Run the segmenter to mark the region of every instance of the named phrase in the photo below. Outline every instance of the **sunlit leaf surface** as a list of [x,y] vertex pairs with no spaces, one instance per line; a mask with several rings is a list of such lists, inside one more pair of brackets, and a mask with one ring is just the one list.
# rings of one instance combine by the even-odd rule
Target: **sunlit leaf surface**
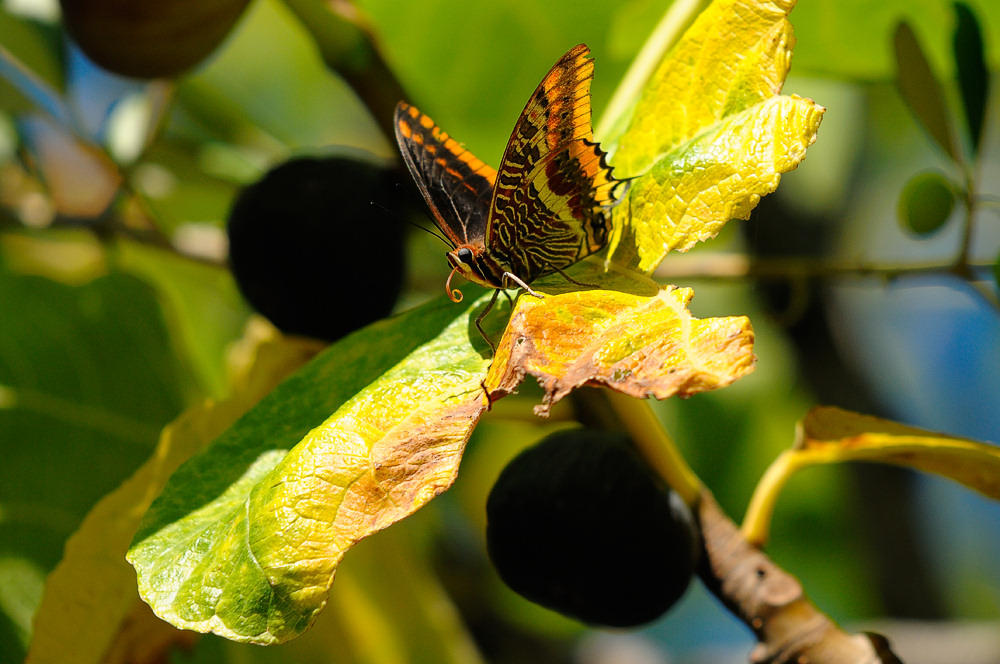
[[779,93],[789,67],[792,43],[792,28],[786,16],[795,4],[794,0],[723,0],[710,4],[655,70],[645,87],[632,113],[631,121],[621,137],[609,136],[601,139],[618,143],[613,154],[615,165],[629,176],[641,174],[660,159],[726,116],[742,111]]
[[793,96],[773,98],[718,123],[708,131],[659,160],[646,174],[636,180],[624,201],[615,209],[616,225],[625,231],[615,259],[634,264],[642,271],[653,270],[670,250],[689,250],[695,243],[714,237],[729,219],[747,219],[762,196],[774,191],[782,173],[792,169],[803,159],[821,120],[823,109],[809,100]]
[[[752,335],[746,318],[694,320],[684,308],[691,291],[661,290],[640,275],[612,272],[604,280],[619,290],[580,290],[558,276],[538,285],[550,295],[542,300],[523,295],[487,378],[491,360],[472,320],[485,306],[484,297],[465,308],[439,301],[370,327],[334,345],[273,392],[208,448],[177,471],[149,512],[128,556],[138,572],[140,593],[161,617],[188,630],[213,631],[234,640],[271,644],[301,634],[325,603],[334,573],[346,550],[359,540],[412,513],[453,483],[466,440],[486,406],[484,378],[495,398],[514,389],[527,372],[542,378],[549,392],[544,408],[584,382],[603,383],[630,394],[664,396],[693,393],[726,384],[753,368]],[[487,318],[489,333],[505,320],[503,305]],[[582,276],[597,276],[602,270],[594,260]]]
[[200,631],[213,631],[235,640],[270,644],[301,634],[324,604],[336,567],[345,551],[356,541],[408,515],[449,486],[454,479],[462,449],[486,403],[480,383],[490,361],[469,340],[469,310],[438,302],[370,327],[339,342],[282,385],[202,453],[180,468],[151,508],[128,556],[138,572],[140,593],[161,617],[176,625]]
[[713,237],[730,218],[746,219],[761,197],[776,189],[781,174],[795,168],[814,139],[824,109],[806,98],[778,95],[788,70],[793,39],[787,16],[795,1],[727,0],[713,3],[704,11],[652,75],[633,110],[630,122],[621,136],[603,137],[611,142],[616,175],[635,178],[625,199],[615,209],[615,229],[611,244],[614,261],[650,272],[671,249],[685,251],[700,241]]
[[545,415],[550,405],[585,383],[606,386],[632,396],[665,398],[676,395],[685,396],[725,386],[754,369],[753,331],[746,316],[695,320],[687,309],[693,290],[669,287],[663,290],[635,275],[612,273],[603,280],[621,290],[578,290],[560,293],[560,284],[550,279],[553,289],[537,283],[538,290],[547,294],[544,300],[522,294],[501,341],[486,384],[499,395],[511,391],[527,373],[536,377],[545,390],[545,402],[535,410]]

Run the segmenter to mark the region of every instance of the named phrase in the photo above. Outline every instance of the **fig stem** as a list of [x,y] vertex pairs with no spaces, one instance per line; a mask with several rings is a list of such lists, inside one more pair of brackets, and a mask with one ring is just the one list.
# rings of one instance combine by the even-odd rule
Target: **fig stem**
[[646,400],[638,399],[609,389],[603,391],[611,407],[620,419],[627,432],[634,442],[637,449],[650,466],[681,498],[690,507],[694,508],[704,488],[700,480],[687,463],[674,441],[666,431]]
[[758,482],[747,508],[741,527],[742,536],[754,547],[763,547],[768,539],[771,520],[778,497],[782,489],[792,475],[804,466],[810,463],[794,450],[784,450],[769,466]]

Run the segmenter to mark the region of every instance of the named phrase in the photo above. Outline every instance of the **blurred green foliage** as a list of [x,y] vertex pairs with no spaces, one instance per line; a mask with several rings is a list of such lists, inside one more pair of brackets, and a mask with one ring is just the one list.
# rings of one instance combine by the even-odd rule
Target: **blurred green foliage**
[[93,503],[116,486],[150,453],[162,427],[178,414],[193,380],[173,352],[154,289],[131,275],[116,271],[77,287],[38,276],[14,274],[0,263],[0,300],[3,304],[3,332],[0,336],[0,431],[4,461],[0,465],[0,608],[0,660],[19,662],[30,639],[32,614],[39,600],[44,576],[61,558],[63,544]]
[[[223,265],[178,257],[163,242],[145,243],[104,238],[96,256],[60,253],[67,240],[42,226],[57,218],[25,152],[4,154],[0,163],[0,554],[0,661],[22,660],[45,575],[58,562],[62,544],[89,508],[144,460],[163,425],[189,404],[227,391],[225,348],[239,336],[248,313]],[[308,33],[278,0],[256,0],[219,51],[171,90],[163,127],[137,161],[120,164],[127,182],[170,241],[195,223],[221,230],[234,193],[269,167],[295,154],[364,150],[390,158],[396,151],[347,84],[325,68]],[[906,260],[951,255],[959,230],[947,227],[927,242],[906,237],[895,222],[896,195],[914,171],[932,167],[954,175],[954,165],[933,149],[894,89],[891,37],[900,17],[912,23],[950,103],[958,100],[949,48],[954,15],[950,2],[882,2],[805,1],[790,15],[798,38],[788,90],[813,95],[830,109],[815,147],[798,172],[787,175],[777,196],[791,216],[814,221],[816,237],[832,231],[829,252],[857,259]],[[546,2],[468,3],[450,0],[407,3],[361,0],[385,56],[413,102],[484,160],[495,165],[523,103],[554,59],[575,43],[588,43],[598,64],[593,91],[596,118],[667,3],[646,0],[611,3]],[[658,404],[656,409],[698,473],[731,515],[739,517],[758,477],[778,452],[792,443],[795,423],[817,398],[788,325],[801,301],[776,311],[755,284],[696,279],[695,316],[748,314],[756,330],[757,371],[724,391]],[[526,385],[522,395],[504,400],[474,433],[456,486],[406,525],[458,605],[491,661],[524,661],[533,653],[554,662],[583,631],[579,625],[525,602],[504,587],[485,563],[482,535],[486,493],[507,459],[551,430],[570,425],[564,413],[547,422],[524,417],[539,395]],[[802,581],[812,599],[837,620],[856,621],[884,614],[873,551],[857,522],[866,512],[850,468],[814,469],[791,483],[778,506],[769,553]],[[41,98],[58,98],[67,87],[103,95],[100,77],[78,73],[59,25],[26,19],[0,7],[0,111],[10,120],[31,107],[30,97],[10,86],[12,54],[42,81]],[[997,619],[1000,579],[981,581],[991,563],[959,547],[946,549],[950,569],[936,572],[949,617]],[[399,309],[439,294],[447,269],[440,246],[422,233],[409,238],[408,290]],[[665,646],[682,655],[713,641],[712,622],[725,620],[722,610],[694,594],[689,612],[649,627],[650,636],[681,632],[670,621],[687,620],[686,640]],[[192,661],[282,661],[275,653],[206,637]],[[985,113],[980,169],[984,183],[1000,181],[1000,138],[995,100]],[[1000,4],[981,0],[968,3],[981,22],[992,71],[1000,60]],[[733,223],[704,251],[744,251],[768,213],[761,212],[743,236]],[[985,215],[973,254],[993,263],[1000,239],[996,218]],[[944,527],[933,512],[924,518],[925,540],[901,543],[891,554],[909,561]],[[136,200],[118,200],[106,216],[127,216]],[[970,348],[971,362],[996,362],[989,348]],[[848,323],[837,321],[836,335],[852,339]],[[959,537],[976,538],[977,528],[968,524]],[[377,661],[352,652],[342,661]],[[151,94],[147,86],[130,83],[133,93]],[[377,548],[382,535],[361,546]],[[14,391],[32,398],[6,399]]]

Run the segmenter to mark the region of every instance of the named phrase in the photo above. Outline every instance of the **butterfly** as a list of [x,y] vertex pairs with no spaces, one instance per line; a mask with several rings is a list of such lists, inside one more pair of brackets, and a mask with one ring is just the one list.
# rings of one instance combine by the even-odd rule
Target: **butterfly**
[[528,285],[538,277],[557,271],[568,278],[562,270],[606,246],[611,229],[611,211],[623,180],[616,179],[599,144],[592,140],[590,87],[595,67],[587,45],[579,44],[563,55],[543,78],[519,116],[497,171],[466,150],[416,107],[400,101],[395,110],[394,127],[401,154],[440,231],[452,247],[446,257],[452,268],[446,283],[446,293],[455,302],[462,301],[461,291],[450,286],[456,272],[469,281],[496,289],[488,305],[474,322],[495,353],[495,348],[480,323],[495,302],[500,291],[516,285],[535,297],[543,297]]

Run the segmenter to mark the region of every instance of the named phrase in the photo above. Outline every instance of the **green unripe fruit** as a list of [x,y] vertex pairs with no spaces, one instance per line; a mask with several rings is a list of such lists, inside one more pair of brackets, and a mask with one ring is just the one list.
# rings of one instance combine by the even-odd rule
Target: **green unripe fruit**
[[227,226],[231,267],[241,291],[251,305],[283,331],[332,341],[390,313],[399,294],[404,272],[402,220],[409,190],[400,187],[397,171],[360,160],[336,157],[332,158],[300,158],[283,163],[240,193],[232,208]]
[[487,544],[490,557],[504,582],[523,597],[586,623],[620,627],[639,625],[659,617],[683,595],[695,570],[700,539],[690,510],[674,492],[663,486],[631,449],[624,434],[578,429],[555,433],[516,457],[501,473],[487,501]]
[[939,173],[927,172],[916,175],[908,181],[901,193],[898,204],[898,215],[903,228],[918,235],[929,235],[941,228],[950,216],[955,204],[955,194],[948,182]]

